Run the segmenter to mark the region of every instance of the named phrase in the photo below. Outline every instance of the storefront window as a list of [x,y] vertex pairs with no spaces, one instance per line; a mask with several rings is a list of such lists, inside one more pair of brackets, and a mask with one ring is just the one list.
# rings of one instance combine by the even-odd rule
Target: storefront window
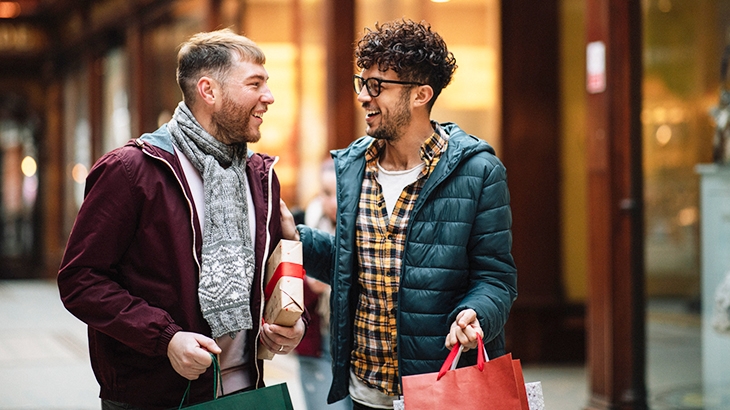
[[127,56],[121,47],[110,51],[103,60],[103,97],[103,131],[102,146],[103,152],[107,152],[124,144],[131,138],[131,127],[128,99],[128,74]]
[[665,296],[685,298],[696,310],[700,289],[699,195],[699,179],[695,170],[696,164],[712,162],[713,123],[708,110],[719,101],[720,60],[725,42],[726,31],[730,23],[730,2],[719,0],[701,2],[670,0],[645,0],[643,109],[642,113],[645,185],[645,215],[647,292],[651,296],[660,297]]
[[0,206],[0,256],[7,258],[29,257],[32,253],[34,242],[34,209],[38,192],[38,153],[34,142],[32,126],[13,118],[0,118],[0,167],[2,171],[2,178],[0,182],[1,201]]
[[[645,216],[645,260],[649,344],[647,366],[650,375],[660,373],[666,364],[679,357],[686,368],[681,373],[665,373],[648,381],[655,407],[668,408],[684,404],[698,408],[727,408],[730,399],[727,393],[727,365],[729,361],[727,335],[717,333],[710,324],[716,290],[709,285],[700,256],[708,249],[716,248],[723,241],[702,241],[701,232],[711,227],[699,225],[702,218],[698,164],[712,163],[714,123],[709,110],[720,102],[720,62],[730,26],[730,0],[695,1],[687,0],[644,0],[643,102],[642,113]],[[720,254],[727,254],[727,250],[719,250]]]
[[709,109],[719,101],[720,60],[730,19],[727,1],[652,0],[645,2],[644,55],[644,97],[642,113],[646,212],[646,263],[648,292],[654,296],[680,296],[697,302],[700,289],[699,242],[699,181],[695,168],[697,164],[712,162],[713,121],[709,114]]
[[256,151],[267,153],[281,157],[275,168],[281,184],[282,196],[287,203],[294,206],[302,206],[318,192],[318,178],[311,178],[319,174],[319,164],[326,154],[326,111],[325,106],[326,80],[324,39],[323,2],[319,0],[296,1],[292,0],[247,0],[241,25],[243,34],[255,41],[266,54],[266,68],[270,78],[268,82],[276,101],[266,114],[261,129],[262,139],[250,148]]
[[88,101],[89,90],[88,85],[88,70],[85,66],[70,73],[65,80],[64,89],[64,123],[65,127],[64,134],[65,147],[64,210],[65,215],[64,222],[64,231],[67,235],[70,231],[78,211],[83,201],[84,194],[85,180],[91,165],[91,142]]

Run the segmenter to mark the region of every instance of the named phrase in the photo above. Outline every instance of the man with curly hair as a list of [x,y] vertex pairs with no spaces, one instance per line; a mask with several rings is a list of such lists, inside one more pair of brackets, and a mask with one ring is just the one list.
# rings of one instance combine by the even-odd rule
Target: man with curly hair
[[430,119],[431,110],[442,89],[448,85],[457,66],[443,39],[427,24],[403,20],[377,25],[366,32],[356,45],[355,55],[360,74],[353,77],[356,96],[365,112],[366,135],[345,149],[332,152],[337,178],[337,224],[334,236],[303,225],[295,226],[286,209],[282,209],[284,237],[302,240],[307,274],[331,285],[331,348],[334,376],[328,399],[330,403],[351,395],[355,409],[388,409],[402,394],[401,377],[438,371],[452,346],[458,342],[471,350],[464,354],[462,364],[475,364],[477,335],[482,336],[490,358],[504,354],[504,326],[516,294],[516,269],[511,253],[511,214],[505,168],[490,145],[451,123],[439,123]]

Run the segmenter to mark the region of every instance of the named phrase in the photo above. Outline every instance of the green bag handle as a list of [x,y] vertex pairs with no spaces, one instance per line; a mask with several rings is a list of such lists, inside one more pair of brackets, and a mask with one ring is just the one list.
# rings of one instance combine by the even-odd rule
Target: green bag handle
[[[218,392],[218,381],[220,374],[220,367],[216,355],[209,353],[212,359],[212,363],[214,371],[213,396],[214,400],[218,398],[217,396]],[[188,384],[178,408],[178,410],[182,409],[185,401],[188,397],[191,386],[191,382],[189,379]]]

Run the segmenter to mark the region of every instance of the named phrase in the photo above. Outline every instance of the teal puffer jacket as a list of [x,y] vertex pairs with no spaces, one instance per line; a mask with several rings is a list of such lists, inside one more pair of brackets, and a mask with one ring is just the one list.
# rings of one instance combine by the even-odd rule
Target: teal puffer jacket
[[[398,334],[397,346],[400,376],[438,371],[448,353],[443,343],[457,314],[470,307],[476,311],[482,327],[489,357],[504,355],[504,326],[517,293],[516,269],[511,253],[511,214],[505,168],[487,143],[466,133],[453,123],[440,124],[449,136],[448,147],[420,194],[410,217],[400,281],[397,318]],[[355,228],[365,164],[364,153],[372,141],[371,137],[362,137],[345,149],[332,152],[337,176],[337,230],[334,236],[303,226],[298,226],[304,252],[304,266],[308,275],[332,285],[330,323],[333,382],[328,399],[330,403],[348,396],[350,355],[353,341],[353,324],[358,292]],[[476,363],[474,350],[462,355],[461,365]]]

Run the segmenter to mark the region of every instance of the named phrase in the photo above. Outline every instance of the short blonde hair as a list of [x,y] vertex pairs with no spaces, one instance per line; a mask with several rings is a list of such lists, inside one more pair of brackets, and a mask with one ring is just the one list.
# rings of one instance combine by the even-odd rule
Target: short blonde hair
[[195,102],[195,88],[200,77],[209,75],[224,84],[229,70],[234,61],[232,56],[236,55],[241,60],[261,64],[265,64],[265,55],[255,42],[226,28],[217,31],[197,33],[188,40],[181,44],[177,59],[178,63],[176,76],[178,84],[183,94],[183,100],[189,103]]

